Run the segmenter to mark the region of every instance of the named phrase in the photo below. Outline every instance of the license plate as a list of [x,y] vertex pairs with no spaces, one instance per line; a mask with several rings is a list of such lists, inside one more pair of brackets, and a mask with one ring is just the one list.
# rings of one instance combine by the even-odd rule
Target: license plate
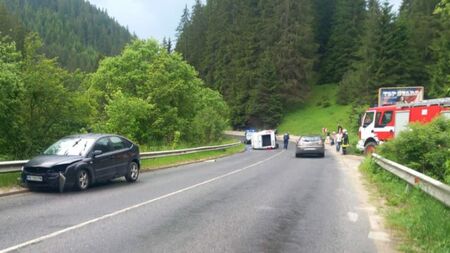
[[316,150],[316,148],[304,148],[304,150],[309,150],[307,151],[312,150]]
[[31,181],[42,182],[43,180],[42,176],[39,176],[27,175],[26,179],[29,181]]

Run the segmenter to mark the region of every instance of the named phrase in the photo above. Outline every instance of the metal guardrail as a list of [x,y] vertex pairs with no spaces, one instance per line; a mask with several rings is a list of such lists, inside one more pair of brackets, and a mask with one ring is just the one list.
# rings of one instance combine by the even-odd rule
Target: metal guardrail
[[[222,150],[228,148],[239,145],[242,142],[236,142],[234,143],[215,146],[208,146],[186,149],[172,150],[166,151],[144,152],[140,153],[141,159],[151,159],[155,158],[173,156],[187,154],[196,153],[204,151]],[[16,172],[20,172],[22,166],[28,162],[28,160],[22,160],[20,161],[10,161],[0,162],[0,173]]]
[[386,170],[399,177],[411,185],[416,186],[431,196],[445,204],[445,205],[450,206],[450,186],[414,170],[407,167],[384,158],[377,154],[373,153],[372,157],[376,163]]

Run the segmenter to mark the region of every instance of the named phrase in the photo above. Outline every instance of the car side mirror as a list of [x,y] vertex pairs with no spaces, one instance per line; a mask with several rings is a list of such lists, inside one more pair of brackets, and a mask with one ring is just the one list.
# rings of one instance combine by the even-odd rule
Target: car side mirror
[[94,150],[93,155],[93,157],[97,156],[103,153],[101,150]]

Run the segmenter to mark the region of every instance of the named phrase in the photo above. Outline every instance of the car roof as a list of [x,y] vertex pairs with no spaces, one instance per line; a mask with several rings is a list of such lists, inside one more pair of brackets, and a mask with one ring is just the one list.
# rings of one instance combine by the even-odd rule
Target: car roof
[[62,137],[65,138],[88,138],[99,139],[103,137],[113,136],[117,136],[119,135],[109,134],[92,133],[89,133],[85,134],[78,134]]
[[319,134],[311,134],[307,135],[303,135],[299,137],[323,137]]

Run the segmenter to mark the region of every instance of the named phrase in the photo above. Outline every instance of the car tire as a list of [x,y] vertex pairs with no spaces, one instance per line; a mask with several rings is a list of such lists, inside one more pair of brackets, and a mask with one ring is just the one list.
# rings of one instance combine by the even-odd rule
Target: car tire
[[295,156],[297,158],[301,157],[299,156],[301,155],[296,153]]
[[77,172],[77,173],[75,185],[78,190],[83,191],[87,189],[90,185],[91,179],[89,173],[86,169],[82,169]]
[[133,162],[130,163],[128,167],[127,174],[125,176],[125,180],[126,178],[127,182],[133,182],[137,181],[137,180],[139,176],[139,167],[137,163],[133,161]]
[[324,152],[320,154],[320,157],[323,157],[321,158],[325,157],[325,153]]

